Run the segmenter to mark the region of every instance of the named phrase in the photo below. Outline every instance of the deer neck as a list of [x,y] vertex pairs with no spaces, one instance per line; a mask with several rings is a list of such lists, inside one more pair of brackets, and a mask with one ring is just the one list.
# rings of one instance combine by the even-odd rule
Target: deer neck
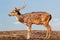
[[25,22],[23,20],[23,16],[21,15],[16,15],[17,20],[20,22]]

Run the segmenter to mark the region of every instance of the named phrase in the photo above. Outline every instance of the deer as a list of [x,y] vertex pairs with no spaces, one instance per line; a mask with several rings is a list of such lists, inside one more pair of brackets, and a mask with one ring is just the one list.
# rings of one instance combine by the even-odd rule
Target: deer
[[49,23],[52,17],[50,13],[46,12],[31,12],[23,14],[20,13],[21,10],[25,8],[24,4],[23,6],[19,8],[15,7],[14,7],[13,11],[8,14],[9,16],[13,16],[17,17],[18,21],[26,25],[27,27],[27,39],[30,39],[31,38],[30,34],[31,36],[31,30],[32,24],[40,25],[44,25],[47,29],[46,34],[46,38],[50,38],[51,36],[51,25],[50,27]]

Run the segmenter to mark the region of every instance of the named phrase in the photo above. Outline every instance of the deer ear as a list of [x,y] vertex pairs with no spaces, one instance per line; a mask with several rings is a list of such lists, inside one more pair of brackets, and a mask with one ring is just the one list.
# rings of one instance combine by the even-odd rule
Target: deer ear
[[21,9],[16,9],[19,11]]
[[15,8],[14,6],[14,10],[17,10],[16,6]]
[[14,7],[14,10],[18,10],[19,11],[21,9]]

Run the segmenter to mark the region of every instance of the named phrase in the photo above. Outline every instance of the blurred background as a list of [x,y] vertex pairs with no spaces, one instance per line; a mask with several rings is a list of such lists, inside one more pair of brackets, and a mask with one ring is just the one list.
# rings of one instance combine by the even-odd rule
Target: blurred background
[[[23,24],[18,22],[15,17],[9,17],[8,14],[12,11],[14,7],[18,7],[17,8],[25,4],[24,3],[25,1],[26,7],[22,10],[19,12],[22,14],[24,14],[30,12],[47,12],[51,14],[52,16],[52,18],[50,22],[51,27],[53,31],[60,31],[60,0],[0,0],[0,31],[4,31],[17,30],[27,30],[27,26]],[[43,26],[45,25],[37,25],[33,24],[32,26],[32,30],[45,30],[47,29]]]

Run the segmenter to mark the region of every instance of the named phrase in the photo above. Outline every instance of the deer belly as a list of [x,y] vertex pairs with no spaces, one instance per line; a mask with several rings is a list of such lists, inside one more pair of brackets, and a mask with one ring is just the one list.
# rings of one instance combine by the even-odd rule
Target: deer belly
[[42,22],[39,20],[33,20],[33,22],[32,20],[33,24],[40,24]]

